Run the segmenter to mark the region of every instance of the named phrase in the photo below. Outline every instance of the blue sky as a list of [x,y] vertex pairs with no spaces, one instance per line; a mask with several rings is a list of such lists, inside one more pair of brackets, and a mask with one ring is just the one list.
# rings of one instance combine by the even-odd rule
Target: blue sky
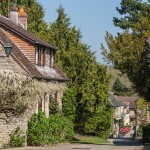
[[56,20],[57,16],[56,10],[59,6],[61,4],[65,10],[65,12],[71,19],[71,23],[81,30],[81,32],[83,37],[82,40],[85,43],[91,46],[91,50],[96,52],[96,57],[99,62],[103,63],[100,47],[100,43],[102,43],[106,45],[104,38],[106,31],[110,32],[114,35],[116,35],[116,33],[120,31],[120,29],[114,26],[112,20],[114,16],[119,17],[120,17],[117,11],[116,12],[116,7],[119,7],[120,5],[121,0],[38,0],[43,6],[45,10],[46,15],[45,16],[45,20],[48,22],[53,22]]

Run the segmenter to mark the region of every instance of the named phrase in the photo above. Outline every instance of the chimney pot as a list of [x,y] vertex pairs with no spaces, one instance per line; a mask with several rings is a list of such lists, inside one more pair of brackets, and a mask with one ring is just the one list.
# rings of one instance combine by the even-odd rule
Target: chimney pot
[[23,28],[27,30],[27,14],[22,7],[19,9],[18,15],[18,19],[19,23]]
[[10,20],[17,24],[18,26],[18,9],[15,2],[14,4],[13,2],[13,4],[10,10]]

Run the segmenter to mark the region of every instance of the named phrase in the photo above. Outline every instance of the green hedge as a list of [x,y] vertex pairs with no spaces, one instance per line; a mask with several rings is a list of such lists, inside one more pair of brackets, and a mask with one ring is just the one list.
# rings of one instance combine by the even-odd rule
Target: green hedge
[[57,114],[58,115],[52,115],[48,118],[46,118],[44,113],[42,112],[37,113],[39,114],[34,114],[31,118],[30,123],[29,121],[28,126],[27,139],[28,145],[37,146],[49,144],[57,144],[57,143],[70,141],[74,135],[73,126],[72,122],[66,118],[62,116]]
[[142,123],[139,127],[138,132],[138,136],[142,138],[143,143],[150,143],[150,124],[146,123]]
[[143,127],[143,142],[146,143],[150,143],[150,124],[149,124]]

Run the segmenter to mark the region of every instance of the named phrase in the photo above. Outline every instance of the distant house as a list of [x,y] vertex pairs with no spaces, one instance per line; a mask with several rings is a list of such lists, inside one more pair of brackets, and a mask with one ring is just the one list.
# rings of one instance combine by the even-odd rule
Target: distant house
[[[60,109],[62,107],[62,103],[61,98],[63,94],[63,89],[66,85],[66,81],[68,81],[68,79],[61,70],[57,67],[55,57],[57,49],[50,44],[41,39],[33,34],[27,31],[27,15],[23,9],[18,10],[14,5],[10,11],[10,19],[0,15],[0,70],[5,70],[12,71],[22,76],[26,76],[41,82],[45,82],[45,86],[49,84],[53,85],[57,83],[59,86],[57,90],[57,88],[52,92],[52,96],[58,101]],[[39,98],[41,99],[37,99],[36,106],[32,107],[32,111],[29,116],[24,115],[20,118],[15,118],[8,124],[1,120],[0,123],[0,148],[4,144],[8,144],[9,140],[9,133],[13,130],[18,126],[20,127],[24,134],[26,134],[27,128],[27,124],[29,117],[33,113],[37,113],[40,105],[41,108],[45,113],[48,118],[49,114],[49,97],[51,96],[46,93]],[[9,41],[12,45],[12,52],[9,57],[7,55],[4,50],[4,45]]]
[[114,95],[112,94],[110,94],[109,97],[110,102],[111,106],[113,109],[113,115],[112,113],[113,121],[113,130],[114,132],[116,128],[117,129],[119,130],[120,126],[120,120],[123,119],[125,112],[125,105],[121,102],[117,100],[116,99]]
[[129,108],[129,115],[130,121],[129,119],[129,124],[132,125],[136,123],[136,101],[138,98],[139,97],[129,96],[117,96],[115,95],[116,100],[117,100],[125,104],[127,108],[128,106]]

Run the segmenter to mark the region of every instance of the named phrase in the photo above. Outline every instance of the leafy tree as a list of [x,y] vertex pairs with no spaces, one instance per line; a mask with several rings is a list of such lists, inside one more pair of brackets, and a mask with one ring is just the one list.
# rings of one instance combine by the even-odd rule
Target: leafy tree
[[15,0],[12,2],[13,1],[7,0],[1,0],[0,3],[0,14],[4,15],[4,16],[8,17],[9,15],[8,13],[11,7],[13,2],[15,2],[17,3],[17,6],[18,8],[23,7],[28,16],[28,30],[35,34],[43,39],[47,40],[46,39],[48,30],[47,27],[47,25],[43,18],[44,18],[45,13],[44,12],[43,6],[38,2],[36,1],[38,0]]
[[116,79],[113,86],[113,91],[116,93],[123,92],[124,88],[123,84],[122,84],[118,78],[116,78]]
[[[97,63],[94,53],[90,52],[90,47],[85,44],[81,42],[81,34],[79,30],[75,26],[71,27],[71,23],[70,20],[65,13],[61,5],[58,10],[58,17],[55,22],[50,25],[49,37],[49,41],[59,49],[57,53],[57,63],[62,70],[66,73],[70,80],[68,84],[69,90],[63,97],[63,107],[64,105],[63,111],[65,115],[74,120],[76,132],[88,133],[90,134],[109,130],[110,124],[109,119],[110,121],[110,110],[107,105],[108,95],[107,93],[109,88],[109,77],[107,73],[106,67]],[[102,124],[105,120],[105,125],[101,131]],[[89,130],[89,124],[93,126],[91,130]],[[67,106],[71,105],[73,109],[72,110]],[[95,124],[91,123],[95,120]],[[100,120],[97,118],[101,118]]]
[[121,6],[121,8],[119,8],[117,7],[116,9],[119,13],[120,14],[124,17],[120,19],[116,17],[113,18],[114,25],[119,27],[123,29],[127,29],[135,27],[136,24],[139,20],[139,14],[142,14],[143,16],[147,16],[149,15],[148,11],[149,13],[149,7],[147,3],[143,2],[141,1],[143,0],[122,0],[120,4]]
[[147,108],[148,104],[143,98],[139,98],[136,102],[136,108],[137,118],[137,122],[138,124],[147,123]]
[[134,93],[132,89],[133,88],[128,88],[124,85],[122,84],[118,77],[117,77],[113,85],[112,90],[113,91],[115,95],[119,95],[126,96],[124,95],[129,96],[130,96]]
[[63,103],[63,107],[62,110],[65,117],[66,115],[66,117],[74,122],[75,120],[75,109],[76,111],[75,102],[75,98],[76,100],[75,95],[76,95],[74,91],[75,90],[72,90],[71,88],[67,90],[64,94],[63,98],[62,99]]
[[150,35],[150,18],[149,14],[150,12],[150,8],[148,3],[145,3],[139,0],[122,0],[121,5],[121,9],[117,9],[121,15],[125,18],[119,19],[114,19],[114,24],[119,27],[127,30],[123,30],[123,32],[114,37],[113,35],[107,32],[105,38],[106,41],[108,46],[107,50],[102,44],[101,47],[102,51],[103,49],[103,53],[107,60],[113,62],[115,68],[119,69],[122,73],[127,75],[129,79],[133,84],[134,90],[146,99],[146,101],[150,99],[149,69],[148,65],[145,60],[144,54],[145,48],[149,49],[148,45],[146,42],[146,38],[147,40]]

